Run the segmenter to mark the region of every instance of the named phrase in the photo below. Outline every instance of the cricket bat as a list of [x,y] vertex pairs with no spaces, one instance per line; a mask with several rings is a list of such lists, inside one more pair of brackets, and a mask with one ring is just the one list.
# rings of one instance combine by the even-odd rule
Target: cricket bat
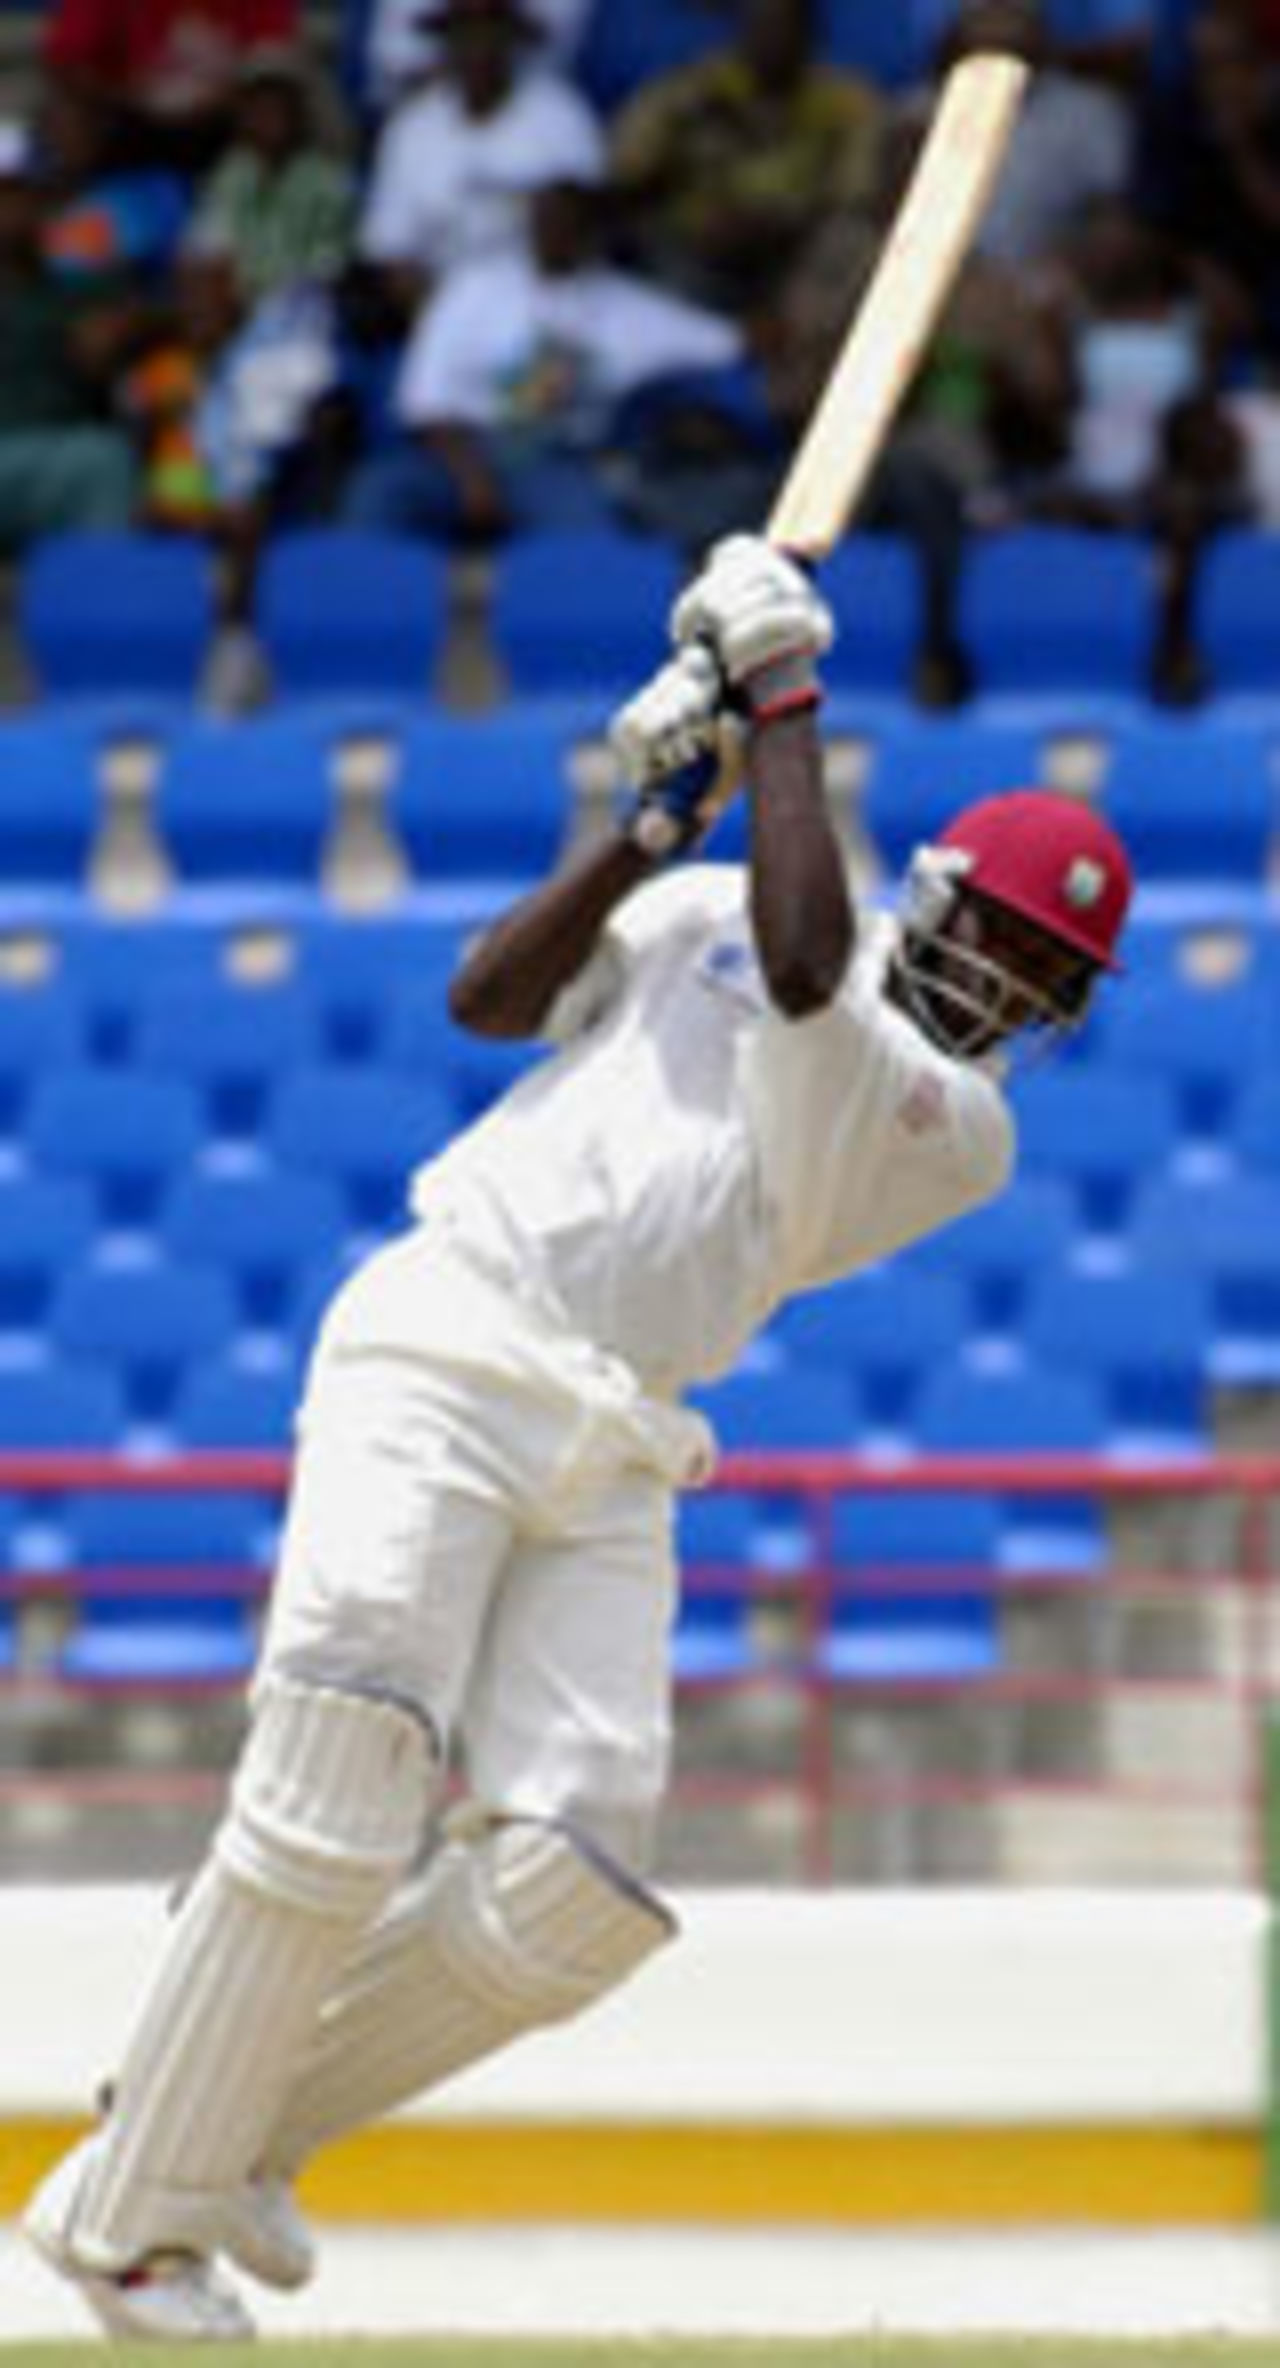
[[[831,551],[848,526],[976,233],[1008,145],[1030,69],[1009,53],[985,52],[967,55],[950,72],[868,284],[772,506],[764,531],[768,540],[805,561],[819,561]],[[741,743],[726,726],[718,774],[701,809],[708,825],[731,802],[741,783]]]
[[848,525],[978,228],[1009,141],[1030,70],[1007,52],[969,54],[950,71],[871,279],[773,504],[765,530],[768,540],[800,557],[817,561],[829,553]]

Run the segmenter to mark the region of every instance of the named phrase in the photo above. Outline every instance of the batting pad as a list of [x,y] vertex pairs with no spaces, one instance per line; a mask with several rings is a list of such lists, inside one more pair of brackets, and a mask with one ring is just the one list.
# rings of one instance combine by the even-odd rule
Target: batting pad
[[265,1689],[214,1848],[179,1914],[126,2057],[114,2100],[69,2232],[74,2255],[88,2268],[119,2269],[160,2246],[216,2246],[222,2196],[240,2187],[260,2155],[322,2005],[362,1932],[386,1902],[420,1840],[435,1785],[435,1756],[429,1732],[415,1714],[393,1702],[277,1680]]
[[403,1895],[368,1939],[322,2019],[270,2137],[262,2167],[271,2175],[291,2177],[316,2147],[431,2088],[529,2029],[569,2017],[619,1983],[676,1933],[675,1919],[660,1902],[594,1847],[564,1827],[525,1818],[484,1824],[474,1836],[446,1841],[421,1880]]

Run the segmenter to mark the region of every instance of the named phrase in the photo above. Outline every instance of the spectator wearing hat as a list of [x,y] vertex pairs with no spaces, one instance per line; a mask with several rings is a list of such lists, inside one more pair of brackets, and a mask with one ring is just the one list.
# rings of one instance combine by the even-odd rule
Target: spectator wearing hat
[[541,27],[524,0],[431,0],[421,20],[441,44],[436,78],[389,117],[375,147],[369,196],[360,236],[361,253],[384,269],[408,319],[427,290],[460,264],[487,252],[518,247],[523,237],[527,192],[551,179],[595,180],[605,168],[603,132],[587,100],[540,55]]
[[12,553],[40,534],[64,528],[116,528],[129,522],[134,505],[134,473],[130,442],[113,423],[110,400],[113,375],[132,325],[127,305],[105,301],[101,290],[78,283],[52,269],[43,252],[44,207],[30,136],[20,124],[0,123],[0,392],[0,549]]
[[329,283],[340,274],[353,250],[357,203],[352,176],[342,160],[327,150],[317,136],[308,68],[299,52],[287,46],[255,52],[242,69],[236,98],[234,140],[205,185],[192,228],[192,238],[202,248],[231,256],[241,292],[252,301],[298,283]]
[[[422,0],[375,0],[368,13],[360,77],[364,99],[376,115],[381,115],[438,69],[441,54],[439,34],[424,21]],[[591,12],[590,0],[528,0],[529,13],[537,22],[542,38],[542,56],[561,70],[572,73],[581,39]]]
[[45,39],[45,61],[53,73],[90,88],[119,109],[131,162],[167,163],[189,174],[206,168],[225,142],[237,75],[246,57],[261,44],[295,39],[301,18],[300,0],[54,0]]

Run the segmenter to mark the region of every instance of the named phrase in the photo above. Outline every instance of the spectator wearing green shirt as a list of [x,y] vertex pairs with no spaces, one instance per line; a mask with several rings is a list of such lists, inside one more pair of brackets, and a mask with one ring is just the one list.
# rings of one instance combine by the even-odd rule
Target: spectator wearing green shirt
[[251,302],[300,283],[329,283],[339,278],[353,250],[357,203],[353,179],[342,160],[327,150],[317,136],[309,77],[300,53],[284,47],[256,51],[240,74],[233,142],[206,182],[191,234],[196,247],[230,256],[240,288]]
[[42,252],[44,201],[34,174],[30,138],[19,124],[0,123],[0,485],[0,551],[19,550],[41,533],[68,528],[117,528],[130,522],[134,504],[134,464],[130,440],[113,421],[109,402],[113,377],[132,320],[126,300],[114,301],[98,284],[91,290],[53,270]]
[[736,0],[737,39],[732,46],[648,81],[624,106],[614,125],[611,162],[616,185],[628,209],[638,260],[650,271],[705,304],[743,316],[770,302],[807,244],[833,216],[862,206],[874,184],[886,107],[881,95],[860,77],[825,64],[816,47],[816,0]]

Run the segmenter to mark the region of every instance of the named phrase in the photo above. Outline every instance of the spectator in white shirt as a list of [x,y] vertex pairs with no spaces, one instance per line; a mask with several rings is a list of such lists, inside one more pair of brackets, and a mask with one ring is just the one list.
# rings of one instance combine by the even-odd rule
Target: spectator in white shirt
[[360,244],[366,258],[385,269],[407,312],[450,271],[484,253],[518,246],[524,235],[525,201],[529,190],[556,177],[597,179],[604,165],[602,130],[586,98],[535,55],[540,44],[540,24],[524,0],[434,0],[418,20],[441,44],[439,69],[430,83],[391,115],[376,144]]
[[734,372],[744,356],[741,332],[730,322],[599,258],[603,195],[597,188],[559,180],[538,190],[531,201],[527,242],[460,268],[424,308],[404,357],[393,404],[405,435],[399,445],[369,459],[351,484],[346,512],[358,524],[479,539],[531,524],[583,524],[609,514],[608,431],[614,408],[641,387],[682,373]]

